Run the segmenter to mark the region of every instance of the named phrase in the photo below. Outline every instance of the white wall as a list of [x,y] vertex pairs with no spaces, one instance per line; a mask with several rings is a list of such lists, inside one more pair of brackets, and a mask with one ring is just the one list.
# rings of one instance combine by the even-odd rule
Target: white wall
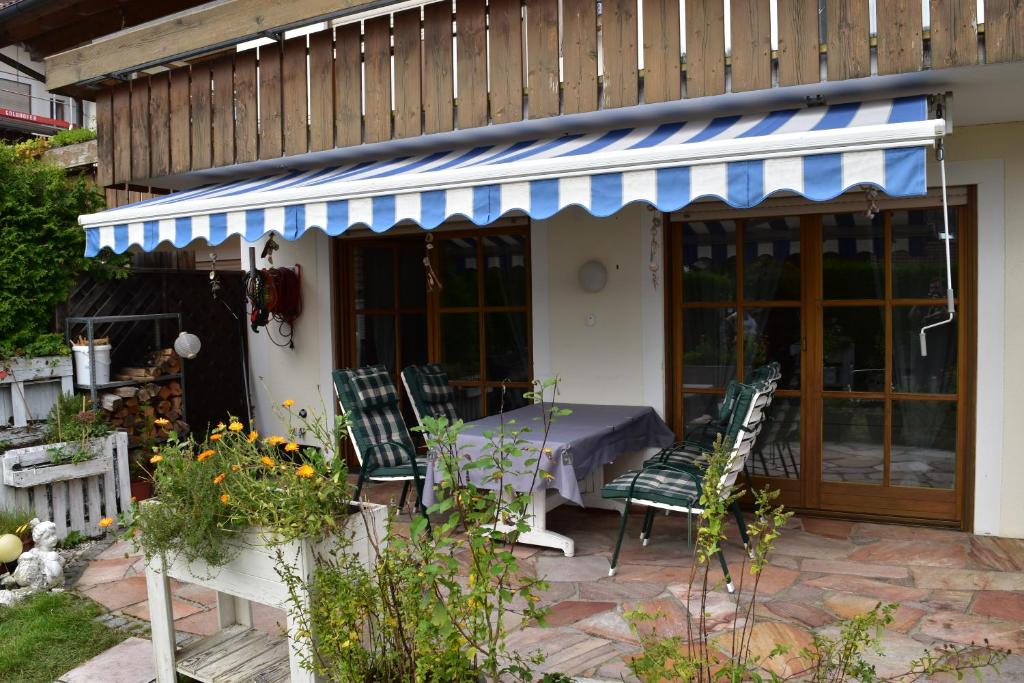
[[[47,117],[51,116],[50,102],[51,96],[44,83],[34,79],[5,64],[0,64],[0,79],[11,80],[21,83],[30,83],[32,87],[31,96],[31,110],[26,113]],[[74,121],[73,106],[84,105],[84,127],[95,129],[95,103],[79,101],[73,104],[71,98],[63,96],[56,96],[65,102],[65,116],[67,120]],[[0,48],[1,53],[40,73],[45,73],[45,64],[31,60],[27,50],[20,46],[15,45]]]

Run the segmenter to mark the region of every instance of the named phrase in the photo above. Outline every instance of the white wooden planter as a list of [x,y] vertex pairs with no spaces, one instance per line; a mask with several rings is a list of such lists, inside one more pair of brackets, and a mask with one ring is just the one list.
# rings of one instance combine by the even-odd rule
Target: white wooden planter
[[54,521],[61,539],[73,530],[91,537],[103,533],[98,523],[105,517],[115,518],[129,506],[130,494],[127,433],[113,432],[105,437],[92,440],[92,448],[96,454],[93,458],[79,463],[52,464],[50,450],[68,444],[47,444],[9,450],[0,456],[0,507],[33,510],[38,518]]
[[[294,638],[297,625],[290,614],[289,595],[275,568],[278,551],[292,565],[297,575],[307,580],[312,578],[316,558],[328,555],[340,542],[333,538],[316,544],[306,541],[270,546],[258,531],[239,534],[239,553],[232,561],[221,567],[210,567],[201,561],[189,564],[181,560],[166,562],[156,557],[146,569],[148,599],[157,678],[157,683],[175,683],[177,671],[200,681],[245,681],[311,683],[319,679],[301,666],[302,653],[308,651],[308,641]],[[176,651],[170,588],[170,578],[216,590],[220,631]],[[387,506],[364,503],[346,521],[350,553],[358,555],[366,567],[376,561],[377,551],[386,540]],[[252,601],[286,610],[288,635],[275,638],[253,628],[251,605]]]
[[0,426],[11,424],[15,427],[23,427],[31,421],[45,419],[61,393],[68,394],[73,392],[73,371],[71,357],[51,356],[34,358],[15,358],[0,362],[0,405]]

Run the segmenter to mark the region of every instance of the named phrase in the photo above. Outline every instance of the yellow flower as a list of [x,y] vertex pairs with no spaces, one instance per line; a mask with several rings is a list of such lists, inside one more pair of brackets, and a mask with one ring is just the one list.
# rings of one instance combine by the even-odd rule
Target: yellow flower
[[314,477],[315,471],[309,464],[303,464],[296,472],[297,476],[305,478],[309,478]]
[[166,426],[170,424],[170,420],[161,417],[154,420],[154,424],[160,426]]
[[289,442],[285,447],[285,452],[294,452],[299,450],[300,446],[295,442]]
[[225,493],[220,496],[220,500],[223,504],[227,504],[230,498],[228,494]]
[[210,436],[210,440],[213,441],[217,441],[221,440],[222,436],[222,434],[214,434]]
[[220,485],[224,480],[226,476],[224,473],[220,473],[213,479],[213,483],[216,485]]
[[130,499],[130,502],[134,503],[137,502],[137,498],[134,496],[133,495]]
[[162,455],[158,454],[153,456],[150,459],[150,463],[155,464],[156,464],[160,462],[164,459]]
[[295,401],[291,399],[287,399],[282,402],[282,406],[287,408],[295,405]]
[[261,459],[262,463],[269,467],[273,467],[275,464],[274,460],[267,456],[263,456]]
[[259,435],[257,431],[253,430],[251,431],[250,431],[247,438],[250,443],[254,442],[258,439]]
[[231,467],[232,472],[238,472],[242,469],[240,465],[238,464],[233,464]]
[[106,528],[112,525],[114,521],[113,518],[107,517],[99,520],[99,526],[102,528]]
[[202,462],[216,454],[211,448],[200,453],[197,458],[198,462]]
[[285,443],[286,439],[283,437],[276,435],[274,435],[265,440],[268,445],[275,446]]
[[243,427],[242,423],[236,421],[232,421],[228,426],[228,430],[235,432],[243,431]]

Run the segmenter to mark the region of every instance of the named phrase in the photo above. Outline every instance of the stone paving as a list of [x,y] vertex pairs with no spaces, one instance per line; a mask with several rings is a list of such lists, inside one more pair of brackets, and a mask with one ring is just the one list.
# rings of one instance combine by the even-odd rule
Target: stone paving
[[[954,531],[803,517],[791,519],[760,582],[753,638],[754,652],[766,653],[779,642],[806,645],[812,630],[834,634],[836,620],[869,611],[880,600],[900,604],[883,642],[889,656],[873,658],[880,673],[893,675],[904,671],[908,662],[941,643],[976,644],[987,638],[994,646],[1024,651],[1024,541],[971,535]],[[577,557],[566,558],[556,551],[520,548],[526,570],[551,582],[541,600],[551,609],[546,626],[529,625],[511,638],[519,651],[543,650],[547,657],[540,670],[600,679],[632,680],[626,665],[638,646],[622,614],[637,606],[667,615],[657,625],[659,633],[685,635],[686,590],[690,574],[690,555],[685,546],[685,521],[681,516],[657,517],[650,546],[642,547],[638,539],[642,515],[633,515],[620,558],[620,570],[614,578],[607,577],[608,562],[618,525],[618,515],[563,506],[548,514],[548,527],[576,539]],[[115,617],[146,619],[148,614],[141,559],[119,542],[96,557],[83,572],[75,589],[105,605]],[[175,627],[184,634],[209,634],[217,628],[213,592],[174,582]],[[728,633],[736,616],[736,603],[722,588],[709,596],[707,611],[716,633]],[[1024,658],[1016,653],[1003,665],[1001,674],[986,672],[985,681],[1024,681]],[[256,625],[271,633],[281,632],[284,614],[266,607],[256,607]],[[741,566],[743,549],[730,539],[726,553],[735,574]],[[373,498],[388,495],[379,486]],[[733,528],[729,539],[739,538]]]

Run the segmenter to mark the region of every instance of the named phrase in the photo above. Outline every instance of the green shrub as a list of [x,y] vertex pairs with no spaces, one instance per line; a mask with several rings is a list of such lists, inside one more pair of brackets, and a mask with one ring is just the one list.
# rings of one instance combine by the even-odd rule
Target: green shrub
[[96,138],[96,131],[86,128],[73,128],[58,132],[49,138],[49,144],[51,148],[56,148],[88,141],[92,140]]
[[10,534],[14,534],[24,539],[31,538],[31,530],[28,528],[28,524],[35,515],[29,510],[0,508],[0,535]]
[[39,335],[33,340],[21,346],[14,346],[6,341],[0,342],[0,359],[16,357],[36,358],[50,356],[70,356],[70,346],[65,340],[62,334],[52,333]]
[[47,449],[54,463],[67,462],[77,463],[90,459],[96,454],[92,446],[92,440],[106,435],[110,431],[103,411],[91,409],[87,397],[70,394],[61,394],[48,417],[44,438],[45,443],[63,445]]

